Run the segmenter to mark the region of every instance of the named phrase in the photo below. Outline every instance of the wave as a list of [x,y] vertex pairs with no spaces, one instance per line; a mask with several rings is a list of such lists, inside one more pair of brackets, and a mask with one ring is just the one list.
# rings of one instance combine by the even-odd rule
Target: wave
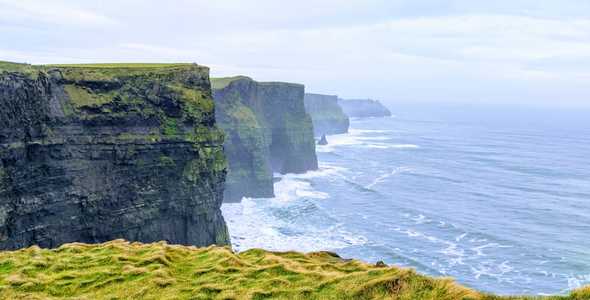
[[[351,129],[349,133],[345,134],[333,135],[328,138],[328,145],[316,145],[316,151],[322,153],[333,153],[338,147],[349,146],[378,149],[417,149],[421,146],[413,144],[403,144],[387,143],[382,141],[388,141],[393,139],[390,135],[382,135],[393,133],[393,130],[371,130]],[[380,135],[374,135],[376,134],[382,134]]]
[[275,174],[280,180],[274,184],[276,197],[265,199],[244,198],[241,203],[224,203],[221,208],[228,225],[233,248],[238,251],[242,251],[253,248],[263,248],[276,251],[285,251],[294,250],[306,252],[325,250],[334,250],[366,243],[367,239],[361,235],[353,234],[346,230],[340,222],[317,205],[316,201],[330,198],[329,194],[315,189],[310,179],[324,177],[343,177],[342,173],[348,169],[327,164],[321,162],[319,170],[300,174]]
[[398,167],[393,170],[389,173],[382,175],[378,177],[369,184],[365,186],[365,188],[370,189],[379,184],[384,182],[387,179],[391,177],[399,174],[405,172],[411,171],[411,168],[405,167]]
[[366,144],[365,146],[369,148],[384,149],[416,149],[420,148],[420,146],[412,144],[390,144],[380,143],[376,143],[374,144]]
[[233,248],[238,251],[243,251],[254,248],[263,248],[274,251],[289,251],[293,250],[305,252],[328,250],[335,250],[356,245],[362,245],[368,241],[365,237],[353,234],[344,229],[342,224],[337,222],[328,216],[322,211],[318,211],[317,207],[311,206],[307,209],[314,211],[304,211],[298,214],[298,218],[306,219],[311,215],[317,215],[317,218],[332,225],[320,224],[315,224],[315,222],[302,220],[294,220],[285,216],[285,214],[292,214],[296,207],[290,206],[278,207],[267,199],[256,199],[246,198],[240,203],[223,204],[222,210],[228,225]]

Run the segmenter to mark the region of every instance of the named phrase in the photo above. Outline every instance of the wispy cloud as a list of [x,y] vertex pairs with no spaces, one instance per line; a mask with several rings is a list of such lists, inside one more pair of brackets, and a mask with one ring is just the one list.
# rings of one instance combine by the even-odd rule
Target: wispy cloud
[[100,2],[66,0],[44,1],[24,0],[14,1],[0,0],[0,56],[11,59],[24,59],[35,63],[109,61],[190,61],[210,66],[213,76],[244,74],[263,80],[279,80],[305,83],[310,90],[352,97],[369,97],[387,99],[475,101],[484,98],[494,101],[508,101],[553,102],[556,95],[566,95],[572,102],[587,103],[590,97],[590,70],[584,66],[590,66],[590,0],[503,0],[493,1],[447,0],[414,1],[406,0],[316,0],[284,1],[264,0],[246,1],[232,0],[204,1],[172,0],[165,4],[154,0],[105,0]]
[[15,23],[25,25],[29,25],[37,23],[55,24],[77,26],[114,26],[118,24],[116,20],[95,12],[79,8],[71,3],[55,1],[21,0],[16,1],[6,0],[0,0],[0,18],[5,23]]

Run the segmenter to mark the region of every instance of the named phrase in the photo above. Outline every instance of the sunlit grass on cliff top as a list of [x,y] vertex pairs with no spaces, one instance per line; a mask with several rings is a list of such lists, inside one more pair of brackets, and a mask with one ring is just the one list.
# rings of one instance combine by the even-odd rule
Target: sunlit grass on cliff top
[[163,69],[196,66],[198,64],[190,63],[103,63],[81,64],[57,64],[35,65],[21,63],[17,63],[4,61],[0,61],[0,71],[18,72],[29,71],[35,69],[60,68],[69,68],[92,69]]
[[190,66],[195,64],[187,63],[106,63],[102,64],[56,64],[42,65],[46,67],[71,68],[162,68],[177,67]]
[[240,75],[238,76],[229,77],[215,78],[211,78],[211,84],[213,89],[222,89],[228,86],[231,82],[242,79],[251,80],[253,80],[249,77]]
[[[217,90],[225,88],[235,81],[244,79],[245,80],[250,80],[255,81],[251,78],[243,75],[239,75],[237,76],[229,77],[211,78],[211,82],[212,88]],[[258,85],[265,86],[263,85],[278,86],[284,86],[303,87],[303,85],[298,83],[285,82],[277,81],[270,81],[266,82],[256,81]]]
[[[229,248],[215,247],[200,248],[170,245],[163,243],[148,244],[132,243],[118,240],[102,244],[92,245],[73,243],[51,250],[34,247],[12,252],[0,252],[0,299],[53,299],[64,298],[87,299],[410,299],[439,299],[444,300],[467,299],[534,299],[525,297],[505,298],[482,294],[456,284],[451,279],[437,279],[420,275],[409,269],[372,265],[353,260],[344,260],[330,253],[324,252],[304,254],[293,252],[280,253],[256,250],[234,253]],[[547,299],[590,299],[590,289],[575,291],[570,296],[542,298]]]

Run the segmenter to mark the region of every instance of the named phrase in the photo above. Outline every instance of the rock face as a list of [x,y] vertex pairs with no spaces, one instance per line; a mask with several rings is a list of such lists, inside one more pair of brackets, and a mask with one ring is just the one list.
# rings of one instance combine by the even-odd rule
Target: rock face
[[55,247],[67,242],[100,242],[120,238],[144,242],[165,240],[171,243],[203,246],[213,244],[228,244],[229,240],[225,223],[220,210],[226,166],[222,148],[223,134],[215,125],[214,110],[207,67],[195,65],[101,65],[46,67],[23,66],[17,71],[7,68],[3,71],[0,63],[0,249],[14,249],[28,246]]
[[275,82],[257,82],[247,77],[213,79],[213,93],[217,108],[216,113],[218,124],[226,133],[224,149],[229,165],[224,198],[226,202],[238,202],[244,197],[273,197],[273,172],[286,173],[303,173],[309,170],[315,170],[318,166],[313,135],[313,127],[310,117],[306,114],[304,106],[304,85]]
[[363,118],[368,117],[384,117],[391,116],[391,112],[383,105],[379,101],[375,100],[367,99],[360,99],[348,100],[340,99],[339,104],[342,108],[345,114],[351,117]]
[[315,136],[320,136],[324,134],[340,134],[347,133],[349,128],[349,119],[347,115],[345,115],[342,109],[338,104],[338,97],[336,96],[306,93],[305,96],[305,108],[309,115],[311,116],[314,128],[314,132]]

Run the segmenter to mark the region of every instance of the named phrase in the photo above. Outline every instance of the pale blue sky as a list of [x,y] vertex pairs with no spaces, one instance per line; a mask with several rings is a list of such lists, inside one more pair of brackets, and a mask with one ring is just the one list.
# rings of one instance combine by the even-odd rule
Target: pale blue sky
[[205,1],[172,0],[168,1],[124,0],[83,1],[65,0],[0,0],[0,59],[30,63],[145,62],[188,61],[210,66],[214,76],[245,74],[260,80],[278,80],[304,83],[309,91],[336,94],[346,97],[370,97],[390,101],[426,101],[484,103],[533,103],[545,106],[590,106],[590,0],[501,0],[491,1],[457,0],[404,1],[388,0],[316,0],[282,1],[270,0],[248,1],[227,0]]

